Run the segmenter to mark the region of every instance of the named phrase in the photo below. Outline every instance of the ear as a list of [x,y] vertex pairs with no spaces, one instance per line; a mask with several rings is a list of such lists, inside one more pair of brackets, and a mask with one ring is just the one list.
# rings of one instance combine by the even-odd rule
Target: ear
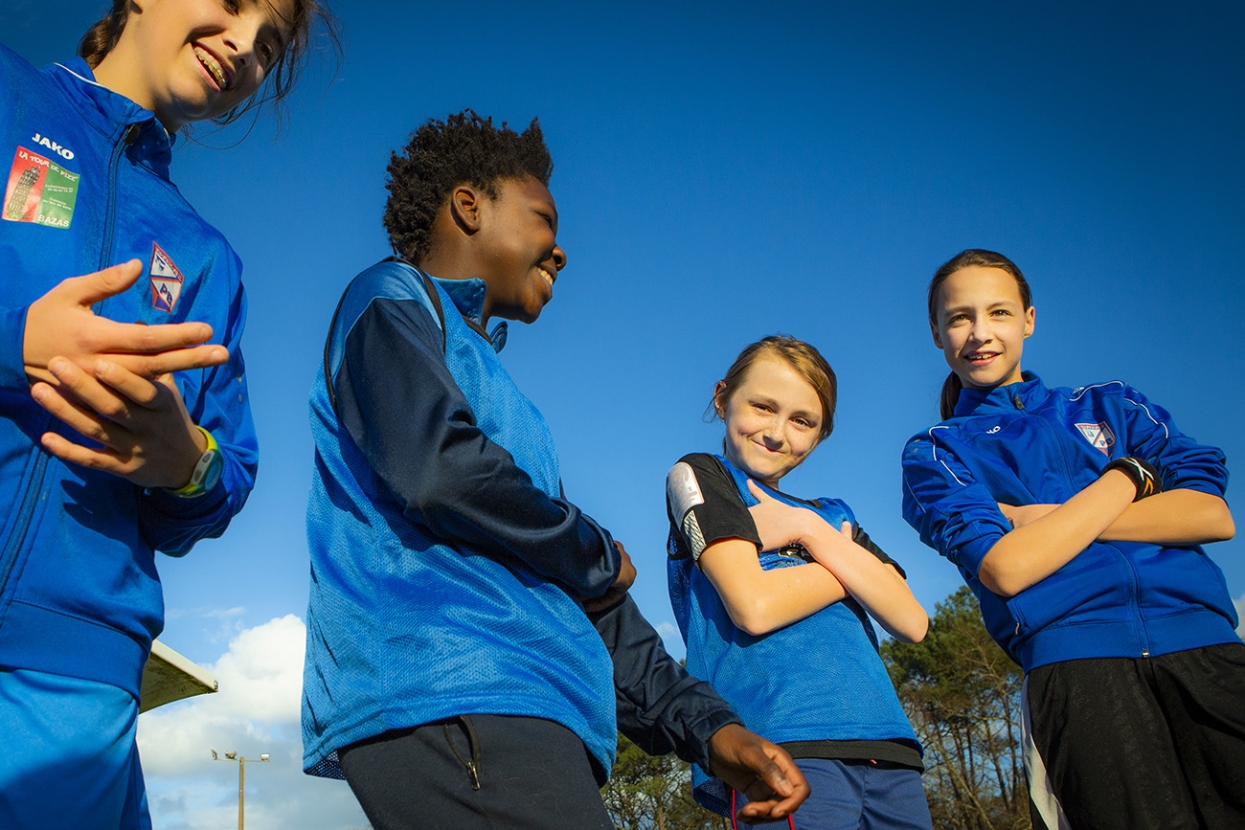
[[1031,306],[1026,310],[1024,333],[1024,337],[1027,338],[1034,333],[1035,325],[1035,307]]
[[725,406],[727,402],[724,396],[726,392],[727,386],[725,380],[719,380],[715,385],[713,396],[713,401],[715,412],[718,418],[724,420],[725,414]]
[[455,187],[449,197],[448,203],[450,214],[456,225],[470,235],[478,231],[481,223],[481,206],[487,197],[475,188],[469,185],[462,184]]
[[940,335],[936,326],[933,322],[930,322],[930,329],[933,340],[937,348],[942,349],[943,345]]

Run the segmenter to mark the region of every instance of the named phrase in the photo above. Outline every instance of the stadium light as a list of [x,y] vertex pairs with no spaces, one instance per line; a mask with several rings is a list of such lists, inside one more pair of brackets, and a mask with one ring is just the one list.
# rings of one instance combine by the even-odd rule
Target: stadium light
[[[238,816],[238,830],[244,830],[244,787],[246,758],[233,751],[224,752],[224,759],[220,758],[215,750],[210,750],[213,761],[228,760],[236,760],[239,764]],[[270,754],[262,753],[258,761],[253,761],[251,763],[270,762]]]

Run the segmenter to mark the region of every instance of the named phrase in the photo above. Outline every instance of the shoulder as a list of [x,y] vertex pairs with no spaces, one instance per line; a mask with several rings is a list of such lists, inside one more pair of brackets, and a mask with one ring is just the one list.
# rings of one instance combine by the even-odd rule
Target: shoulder
[[682,517],[692,509],[734,494],[735,501],[739,498],[734,482],[716,457],[707,453],[693,453],[684,456],[669,469],[666,480],[667,503],[673,517]]

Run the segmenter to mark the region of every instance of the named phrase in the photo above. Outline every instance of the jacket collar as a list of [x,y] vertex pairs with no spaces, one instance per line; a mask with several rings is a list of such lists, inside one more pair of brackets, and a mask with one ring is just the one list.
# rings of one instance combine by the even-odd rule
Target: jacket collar
[[1022,382],[987,389],[963,388],[955,408],[956,417],[1001,410],[1016,411],[1030,409],[1038,405],[1048,397],[1048,390],[1037,376],[1029,372],[1022,372]]
[[82,58],[75,58],[62,64],[55,64],[48,69],[54,83],[58,85],[86,123],[104,134],[112,144],[122,140],[131,125],[138,125],[138,133],[130,138],[127,153],[133,160],[167,179],[173,140],[152,112],[98,83],[89,65]]
[[441,287],[450,298],[459,312],[471,326],[490,340],[495,352],[499,352],[505,347],[508,331],[507,323],[503,320],[497,324],[491,333],[485,333],[482,322],[483,306],[488,285],[481,279],[477,278],[450,280],[433,277],[437,285]]

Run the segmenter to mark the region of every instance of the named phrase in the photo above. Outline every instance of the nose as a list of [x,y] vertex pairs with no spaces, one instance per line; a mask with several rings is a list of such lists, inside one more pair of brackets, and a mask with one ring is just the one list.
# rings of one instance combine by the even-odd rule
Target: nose
[[555,244],[553,251],[553,256],[555,268],[560,272],[566,265],[567,261],[567,257],[565,251],[559,246]]
[[992,339],[988,326],[988,318],[984,317],[977,317],[973,322],[970,332],[970,337],[974,343],[986,343]]

